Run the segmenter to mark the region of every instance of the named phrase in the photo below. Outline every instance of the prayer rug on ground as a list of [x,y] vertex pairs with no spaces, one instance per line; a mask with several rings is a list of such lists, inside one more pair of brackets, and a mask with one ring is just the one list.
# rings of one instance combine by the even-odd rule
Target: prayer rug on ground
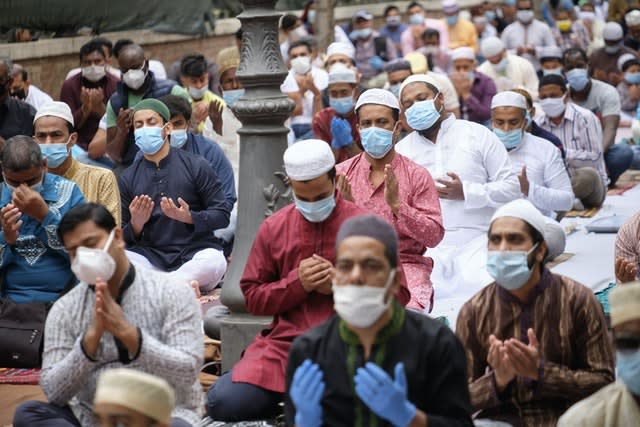
[[615,187],[608,190],[607,195],[611,196],[614,195],[622,195],[627,191],[633,188],[637,185],[637,182],[626,182],[628,183],[621,184],[617,184]]
[[589,208],[591,209],[580,210],[582,211],[574,210],[568,211],[565,215],[565,217],[570,217],[568,218],[577,217],[590,218],[597,214],[600,209],[601,208]]
[[31,385],[35,385],[39,384],[40,373],[41,369],[29,369],[7,368],[0,368],[0,384],[14,384]]
[[571,253],[562,253],[552,260],[546,264],[546,267],[550,269],[572,258],[575,254]]

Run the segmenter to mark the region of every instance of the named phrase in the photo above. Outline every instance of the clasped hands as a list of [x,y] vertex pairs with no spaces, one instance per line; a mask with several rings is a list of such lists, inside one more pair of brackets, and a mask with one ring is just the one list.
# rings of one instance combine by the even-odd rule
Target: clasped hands
[[[365,405],[378,416],[390,422],[397,427],[407,427],[416,416],[416,407],[408,399],[408,389],[404,366],[402,362],[396,364],[394,370],[394,379],[381,368],[372,362],[367,362],[364,367],[358,368],[354,379],[356,394]],[[289,393],[296,409],[295,422],[298,427],[320,427],[323,423],[323,412],[321,403],[325,388],[323,373],[318,364],[307,359],[295,370]]]
[[539,344],[533,329],[529,328],[527,332],[529,344],[525,344],[519,340],[512,338],[502,341],[497,339],[495,335],[490,335],[489,340],[489,349],[487,362],[492,369],[498,391],[502,391],[517,377],[527,378],[535,381],[539,380],[539,373],[541,362],[539,351]]

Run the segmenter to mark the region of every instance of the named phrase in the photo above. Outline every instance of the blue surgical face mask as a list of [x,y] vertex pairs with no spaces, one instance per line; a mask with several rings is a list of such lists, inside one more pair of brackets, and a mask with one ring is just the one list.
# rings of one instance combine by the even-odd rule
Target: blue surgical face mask
[[339,114],[344,115],[352,111],[353,107],[353,96],[341,98],[330,98],[330,106]]
[[171,146],[176,148],[180,148],[184,146],[186,142],[188,137],[186,129],[181,129],[179,130],[173,129],[170,135],[170,144]]
[[474,71],[470,71],[467,74],[470,81],[471,79],[472,83],[475,79],[476,75]]
[[631,84],[640,84],[640,72],[626,72],[625,75],[625,81]]
[[421,13],[415,13],[410,16],[409,19],[410,24],[415,25],[421,25],[424,23],[425,19],[423,14]]
[[160,151],[164,143],[164,139],[162,136],[162,132],[163,128],[146,126],[141,128],[135,129],[134,133],[135,143],[144,154],[152,155]]
[[486,11],[485,13],[485,17],[486,17],[488,21],[493,21],[496,17],[496,15],[494,11]]
[[636,350],[631,352],[621,351],[616,351],[616,364],[618,377],[622,380],[628,389],[636,396],[640,396],[640,350]]
[[531,126],[532,122],[532,118],[530,113],[531,112],[527,111],[525,116],[525,120],[527,121],[526,129],[527,129]]
[[614,46],[605,45],[604,49],[607,54],[613,55],[619,52],[621,48],[621,46],[619,45],[612,45]]
[[69,150],[67,145],[69,141],[65,143],[47,144],[39,144],[42,154],[47,160],[47,168],[56,168],[60,166],[68,158],[69,154]]
[[390,151],[393,146],[393,133],[392,131],[376,127],[368,127],[360,131],[361,141],[364,149],[368,155],[375,159],[381,159]]
[[397,98],[399,97],[399,93],[401,85],[400,82],[399,84],[391,85],[389,87],[389,91]]
[[407,122],[411,128],[417,131],[427,130],[435,124],[440,116],[442,108],[438,111],[435,106],[435,97],[433,99],[415,102],[412,106],[405,111]]
[[491,62],[491,65],[494,69],[496,72],[501,73],[505,72],[508,66],[508,60],[506,56],[504,56],[498,64],[492,64]]
[[570,87],[576,90],[580,91],[584,89],[587,85],[589,81],[588,71],[584,68],[575,68],[566,73],[566,77]]
[[452,15],[454,16],[446,16],[446,20],[448,25],[451,26],[455,25],[457,23],[458,17],[457,15]]
[[308,22],[312,24],[315,22],[316,13],[315,9],[311,9],[308,11],[307,18]]
[[313,202],[308,202],[300,200],[294,195],[294,202],[296,207],[305,219],[311,222],[318,223],[327,219],[335,207],[335,197],[333,193],[329,197]]
[[504,145],[507,150],[515,148],[521,144],[523,134],[522,129],[519,128],[508,131],[504,131],[495,127],[493,130],[496,135]]
[[534,251],[538,244],[537,243],[528,251],[488,251],[486,268],[489,275],[493,277],[497,284],[508,290],[514,290],[523,286],[531,276],[532,270],[528,264],[528,256]]
[[563,68],[561,67],[556,67],[558,68],[548,69],[542,69],[543,75],[543,76],[550,75],[558,75],[562,76],[563,74]]
[[246,89],[242,88],[241,89],[229,90],[224,90],[222,91],[223,97],[224,100],[226,105],[230,106],[234,105],[239,98],[245,94],[245,90]]
[[[39,193],[43,190],[43,182],[44,176],[39,182],[35,184],[30,186],[31,189]],[[10,193],[11,194],[15,193],[16,187],[11,185],[7,183],[6,177],[3,176],[5,186],[6,186]]]

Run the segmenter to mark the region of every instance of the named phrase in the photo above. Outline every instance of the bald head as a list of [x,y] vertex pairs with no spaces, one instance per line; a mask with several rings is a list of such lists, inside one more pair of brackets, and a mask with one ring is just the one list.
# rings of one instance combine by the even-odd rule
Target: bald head
[[120,70],[123,75],[128,71],[134,69],[141,69],[146,68],[146,62],[144,49],[140,46],[136,44],[128,44],[121,48],[118,55],[118,61]]

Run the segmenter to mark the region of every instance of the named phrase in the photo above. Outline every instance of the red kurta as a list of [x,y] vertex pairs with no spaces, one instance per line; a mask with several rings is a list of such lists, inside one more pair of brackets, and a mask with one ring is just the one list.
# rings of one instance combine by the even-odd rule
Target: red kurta
[[[252,384],[277,392],[285,392],[285,375],[288,353],[293,340],[309,329],[322,323],[334,314],[332,296],[305,292],[298,278],[298,268],[300,261],[317,254],[335,263],[335,239],[340,226],[348,218],[367,213],[363,208],[336,196],[336,207],[327,220],[317,224],[307,221],[292,204],[281,209],[262,223],[255,238],[240,285],[244,294],[248,311],[254,315],[275,316],[270,327],[259,334],[246,350],[241,360],[233,367],[232,381]],[[405,306],[410,296],[404,285],[399,295],[400,302]]]
[[[333,137],[331,131],[331,122],[336,113],[334,109],[330,107],[327,107],[317,113],[313,119],[312,127],[315,137],[331,144]],[[362,147],[359,132],[357,128],[357,119],[356,114],[353,112],[346,117],[340,116],[344,118],[350,123],[353,142],[355,144],[362,150]],[[337,150],[336,157],[336,163],[339,163],[349,159],[349,154],[346,149],[341,148]]]
[[394,227],[399,238],[399,246],[400,258],[411,294],[411,300],[408,307],[422,309],[431,307],[433,292],[430,277],[433,266],[432,258],[423,256],[426,249],[435,247],[443,238],[444,230],[439,200],[433,179],[427,170],[396,152],[390,164],[398,182],[401,204],[397,217],[384,199],[385,185],[383,181],[377,188],[370,183],[371,166],[364,152],[336,166],[337,173],[346,175],[350,182],[352,194],[357,205],[364,207],[387,220]]

